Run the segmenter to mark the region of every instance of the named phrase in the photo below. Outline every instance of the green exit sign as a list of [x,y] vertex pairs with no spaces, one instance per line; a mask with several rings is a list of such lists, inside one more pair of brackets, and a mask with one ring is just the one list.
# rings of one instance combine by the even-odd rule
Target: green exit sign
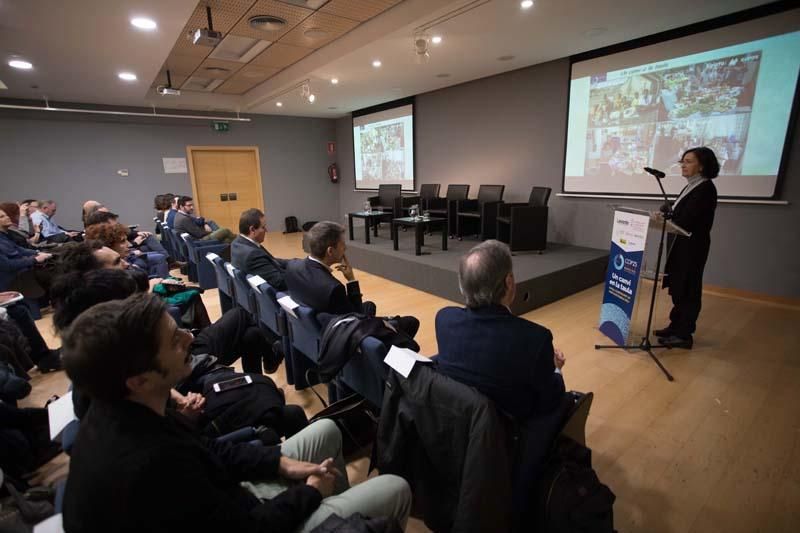
[[212,122],[212,128],[214,131],[221,132],[225,132],[229,131],[230,127],[230,123],[223,121],[216,121]]

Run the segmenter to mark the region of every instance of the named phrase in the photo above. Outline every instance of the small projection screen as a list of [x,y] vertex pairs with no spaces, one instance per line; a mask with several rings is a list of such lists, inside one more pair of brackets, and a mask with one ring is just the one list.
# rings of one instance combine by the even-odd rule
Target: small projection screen
[[356,190],[374,190],[383,184],[402,184],[402,190],[413,191],[415,186],[414,143],[414,105],[413,98],[359,111],[353,112],[353,141]]
[[707,146],[713,149],[721,165],[721,174],[715,182],[721,197],[766,199],[775,197],[789,138],[789,131],[797,89],[800,60],[800,8],[609,55],[573,62],[571,72],[567,138],[563,182],[564,193],[630,195],[658,195],[659,191],[656,180],[643,171],[643,167],[655,168],[667,173],[663,183],[668,195],[678,194],[685,184],[678,162],[683,151],[691,147]]

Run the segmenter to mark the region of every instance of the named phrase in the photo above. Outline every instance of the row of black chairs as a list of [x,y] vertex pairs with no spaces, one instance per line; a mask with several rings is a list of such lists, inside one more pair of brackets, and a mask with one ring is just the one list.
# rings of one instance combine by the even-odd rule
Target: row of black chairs
[[378,195],[368,198],[372,209],[392,213],[394,218],[406,215],[412,206],[417,205],[421,212],[428,212],[430,216],[447,218],[447,230],[450,236],[460,239],[467,235],[477,235],[483,240],[495,238],[509,244],[512,252],[523,251],[543,251],[546,247],[548,211],[548,203],[551,192],[550,187],[533,187],[527,203],[507,203],[503,201],[505,185],[480,185],[477,198],[468,199],[470,184],[449,184],[444,198],[439,197],[440,184],[421,184],[419,196],[401,196],[401,185],[380,185]]

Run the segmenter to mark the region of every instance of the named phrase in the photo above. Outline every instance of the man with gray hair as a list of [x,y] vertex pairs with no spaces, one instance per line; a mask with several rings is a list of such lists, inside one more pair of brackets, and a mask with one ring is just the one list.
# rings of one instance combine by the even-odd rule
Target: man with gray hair
[[547,328],[513,315],[510,309],[516,290],[511,254],[507,245],[495,240],[488,240],[477,245],[461,258],[459,269],[459,284],[466,301],[466,308],[446,307],[437,312],[435,324],[439,353],[436,359],[439,372],[475,388],[494,401],[499,408],[521,422],[541,417],[547,417],[560,409],[566,391],[561,373],[565,360],[562,351],[553,348],[552,335]]

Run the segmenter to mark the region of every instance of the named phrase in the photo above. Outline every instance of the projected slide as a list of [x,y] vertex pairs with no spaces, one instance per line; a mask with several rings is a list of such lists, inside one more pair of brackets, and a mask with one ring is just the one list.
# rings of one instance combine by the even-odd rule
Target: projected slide
[[[707,146],[713,149],[721,165],[720,177],[715,183],[721,196],[770,197],[774,194],[796,88],[800,63],[800,31],[768,37],[683,55],[673,55],[677,51],[716,41],[700,34],[639,49],[574,64],[571,83],[564,191],[619,194],[658,194],[658,185],[641,169],[646,166],[656,168],[668,174],[663,183],[669,194],[677,194],[685,184],[678,161],[685,150],[691,147]],[[731,27],[715,31],[722,41]]]
[[380,184],[401,184],[403,190],[414,190],[413,118],[413,105],[405,105],[400,107],[360,116],[353,116],[353,137],[356,189],[377,189]]

